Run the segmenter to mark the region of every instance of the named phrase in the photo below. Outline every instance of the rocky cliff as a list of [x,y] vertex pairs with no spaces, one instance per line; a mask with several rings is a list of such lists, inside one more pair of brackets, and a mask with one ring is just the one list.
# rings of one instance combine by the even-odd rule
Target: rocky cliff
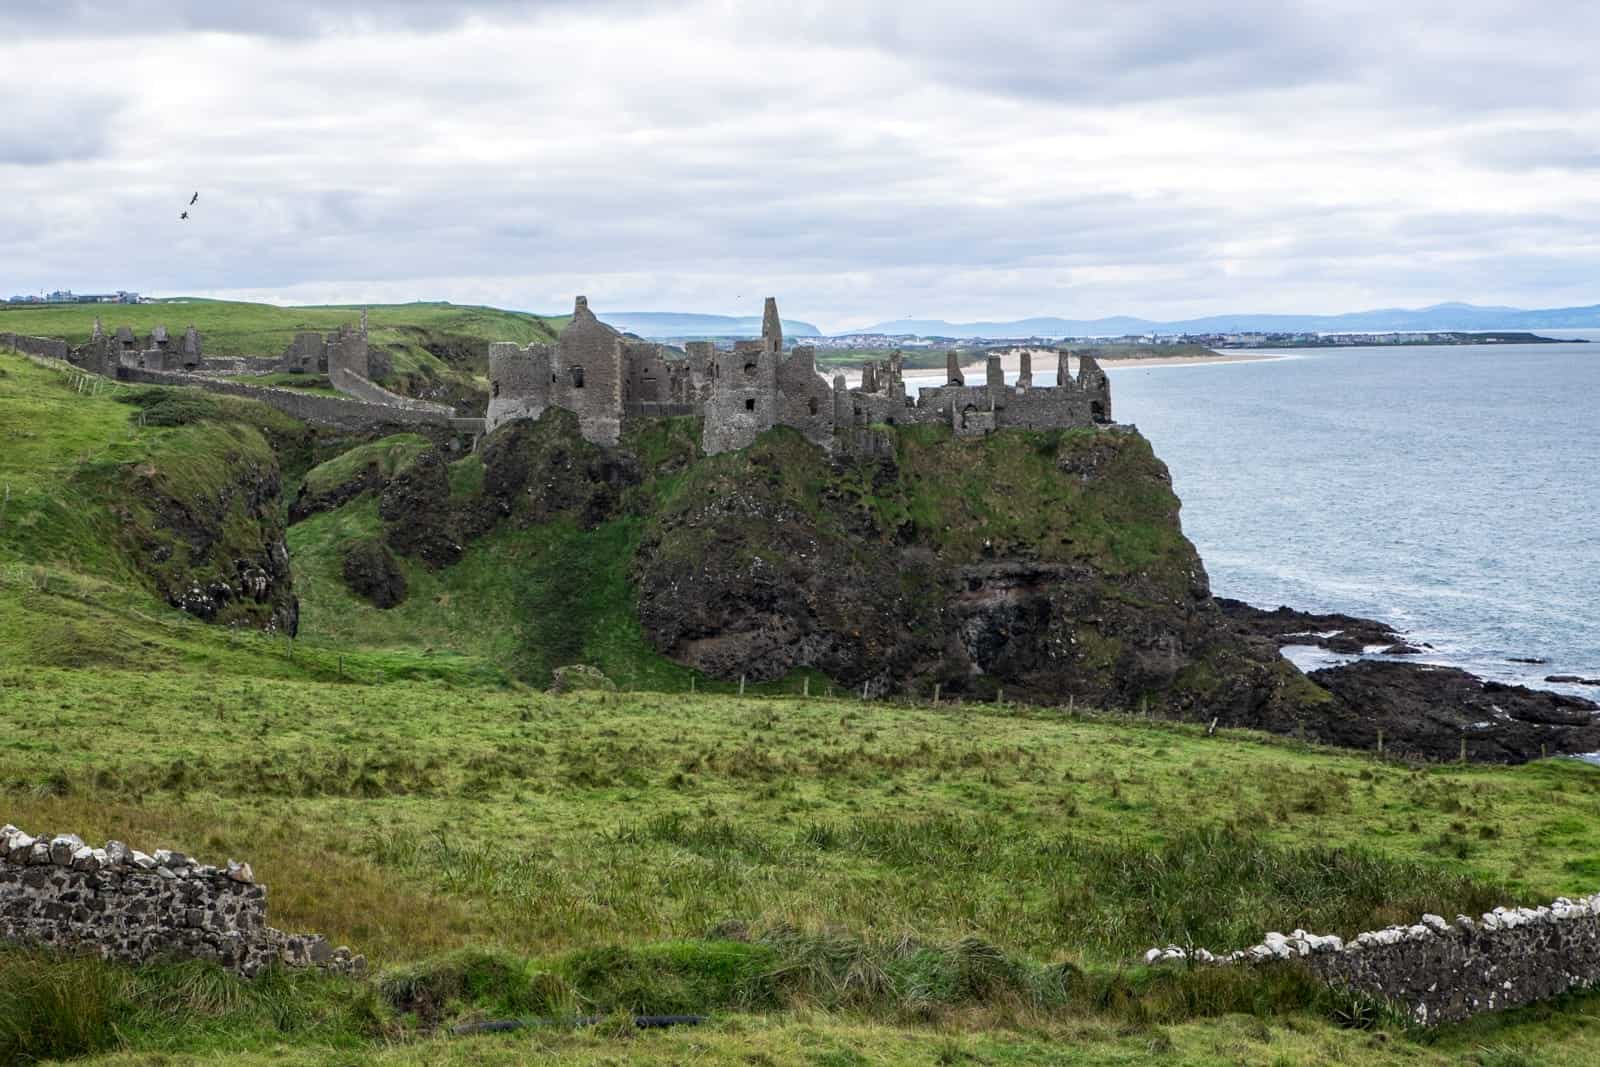
[[1286,723],[1330,699],[1278,656],[1272,643],[1240,632],[1216,609],[1196,550],[1183,536],[1167,470],[1133,431],[1012,432],[959,442],[937,426],[883,431],[834,458],[781,428],[743,451],[707,458],[696,455],[693,426],[658,425],[609,450],[584,442],[565,413],[553,409],[537,422],[510,425],[484,442],[482,484],[471,494],[454,493],[443,466],[423,456],[381,489],[380,509],[390,550],[433,567],[450,567],[474,540],[502,523],[527,526],[557,520],[592,530],[623,522],[633,535],[632,586],[645,639],[666,658],[722,679],[773,680],[799,670],[815,670],[852,689],[991,700],[1002,690],[1012,699],[1137,708],[1243,724]]
[[1229,721],[1253,722],[1323,696],[1264,644],[1237,633],[1212,602],[1203,565],[1181,530],[1169,476],[1144,439],[1132,431],[1013,432],[958,442],[937,427],[885,432],[854,454],[831,459],[793,434],[773,432],[745,451],[699,462],[648,522],[635,565],[640,615],[649,638],[666,654],[719,677],[773,678],[806,666],[871,693],[908,692],[990,699],[1002,689],[1015,699],[1131,707],[1147,703],[1169,714],[1218,715]]

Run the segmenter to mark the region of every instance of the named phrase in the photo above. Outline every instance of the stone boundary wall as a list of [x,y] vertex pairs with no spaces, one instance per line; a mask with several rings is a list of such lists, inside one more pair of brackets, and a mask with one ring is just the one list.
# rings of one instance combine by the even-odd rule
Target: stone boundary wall
[[448,405],[405,397],[387,390],[368,379],[346,368],[335,368],[330,372],[329,380],[336,389],[364,402],[416,412],[428,412],[454,418],[455,410]]
[[165,958],[199,958],[250,978],[273,963],[349,975],[365,973],[366,960],[343,947],[334,949],[319,935],[290,935],[266,925],[265,887],[255,882],[249,865],[230,861],[225,868],[202,865],[179,853],[160,850],[151,856],[115,841],[93,849],[71,834],[34,837],[9,824],[0,829],[0,941],[72,951],[91,951],[106,959],[133,964]]
[[0,347],[9,347],[23,353],[64,360],[68,359],[71,347],[64,341],[59,339],[21,335],[13,333],[0,333]]
[[349,398],[312,394],[292,389],[255,385],[181,373],[123,368],[119,374],[120,380],[155,385],[196,387],[210,391],[260,401],[303,421],[350,431],[368,430],[387,424],[421,424],[460,429],[450,409],[435,405],[441,410],[420,410],[392,407]]
[[1452,923],[1437,915],[1424,915],[1419,923],[1363,933],[1347,942],[1334,935],[1268,933],[1261,944],[1225,955],[1171,946],[1149,950],[1145,962],[1187,961],[1208,965],[1275,965],[1282,961],[1296,961],[1326,981],[1402,1005],[1416,1022],[1426,1026],[1464,1020],[1478,1014],[1515,1007],[1600,984],[1600,894],[1574,901],[1565,897],[1538,908],[1498,908],[1476,920],[1460,914]]
[[282,357],[204,357],[195,372],[206,374],[243,375],[273,374],[279,372],[282,366]]

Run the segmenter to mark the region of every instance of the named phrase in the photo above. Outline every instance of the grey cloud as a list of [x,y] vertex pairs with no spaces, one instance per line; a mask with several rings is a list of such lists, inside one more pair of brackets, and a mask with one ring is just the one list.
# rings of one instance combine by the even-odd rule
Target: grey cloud
[[1568,129],[1519,129],[1470,138],[1459,146],[1460,157],[1464,163],[1510,172],[1550,169],[1589,171],[1600,169],[1600,137],[1580,134]]
[[0,36],[17,39],[36,36],[63,37],[136,37],[178,32],[215,32],[276,37],[304,37],[375,30],[433,31],[451,28],[471,18],[524,18],[556,12],[588,11],[643,6],[647,0],[58,0],[21,0],[0,10]]
[[1396,110],[1426,108],[1465,111],[1515,107],[1545,100],[1573,100],[1596,80],[1587,56],[1574,42],[1593,40],[1600,28],[1600,15],[1587,0],[1552,0],[1537,16],[1524,5],[1498,0],[1468,4],[1374,0],[1323,0],[1314,4],[1287,4],[1272,0],[1142,0],[1069,6],[1020,0],[958,5],[909,0],[863,5],[852,0],[815,0],[770,12],[756,20],[761,33],[785,32],[837,47],[859,47],[916,64],[940,82],[1072,105],[1164,100],[1193,101],[1274,91],[1334,87]]
[[23,90],[0,107],[0,166],[8,164],[35,167],[91,160],[104,156],[109,148],[112,121],[118,105],[110,99],[57,97],[53,92]]

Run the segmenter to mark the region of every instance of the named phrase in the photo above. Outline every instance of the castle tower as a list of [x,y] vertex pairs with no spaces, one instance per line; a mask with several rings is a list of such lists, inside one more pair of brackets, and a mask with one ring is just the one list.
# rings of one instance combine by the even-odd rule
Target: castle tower
[[1032,387],[1032,375],[1031,350],[1023,349],[1020,355],[1020,365],[1017,386],[1024,389]]
[[996,391],[1003,389],[1005,385],[1002,358],[997,354],[989,354],[986,361],[986,384],[989,389]]
[[947,386],[964,386],[965,382],[960,363],[958,353],[951,349],[946,355],[947,367]]
[[622,339],[618,333],[598,320],[590,310],[585,295],[575,297],[572,319],[560,334],[551,371],[550,404],[576,412],[584,439],[600,444],[615,445],[620,438],[623,403],[624,372]]
[[775,298],[767,297],[764,304],[762,331],[762,340],[765,348],[769,351],[774,353],[781,352],[783,345],[782,329]]
[[1080,389],[1089,394],[1091,419],[1098,424],[1107,424],[1112,422],[1112,414],[1109,377],[1092,357],[1085,355],[1079,358],[1079,375],[1077,381]]
[[181,358],[183,366],[187,369],[194,369],[199,367],[202,361],[202,339],[191,322],[186,328],[181,347]]
[[1071,375],[1069,361],[1069,349],[1060,347],[1057,351],[1057,387],[1064,389],[1073,388],[1076,384]]

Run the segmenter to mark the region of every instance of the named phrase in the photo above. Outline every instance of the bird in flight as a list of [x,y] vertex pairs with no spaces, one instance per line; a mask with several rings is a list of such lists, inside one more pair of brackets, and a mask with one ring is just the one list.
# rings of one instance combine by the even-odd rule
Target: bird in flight
[[185,220],[189,218],[189,214],[187,211],[183,211],[180,215],[180,220]]
[[188,205],[193,206],[198,200],[198,192],[196,191],[193,195]]

